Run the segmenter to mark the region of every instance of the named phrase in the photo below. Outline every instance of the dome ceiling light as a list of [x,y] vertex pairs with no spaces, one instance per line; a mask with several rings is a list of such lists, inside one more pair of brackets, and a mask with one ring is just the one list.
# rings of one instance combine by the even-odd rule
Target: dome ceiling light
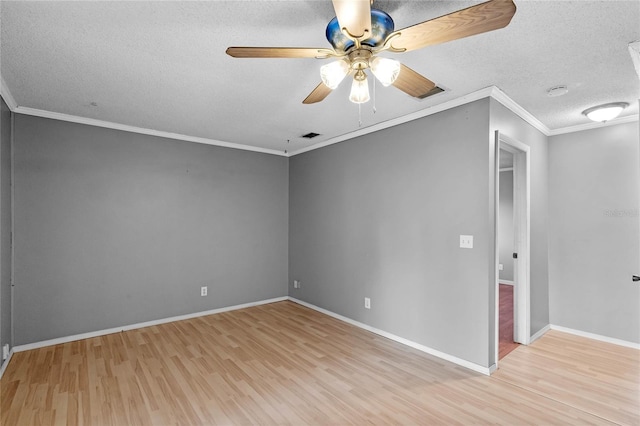
[[609,103],[592,107],[587,109],[581,113],[586,116],[590,119],[595,122],[606,122],[616,118],[629,104],[624,102],[617,102],[613,103]]

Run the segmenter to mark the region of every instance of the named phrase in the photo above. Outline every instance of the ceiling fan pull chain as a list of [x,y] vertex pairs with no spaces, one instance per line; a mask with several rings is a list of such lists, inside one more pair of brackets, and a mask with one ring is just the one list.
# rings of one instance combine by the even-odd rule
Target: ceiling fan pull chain
[[373,113],[375,114],[377,110],[376,107],[376,78],[373,78]]
[[358,103],[358,115],[359,121],[358,119],[359,127],[362,127],[362,122],[361,107],[361,103]]

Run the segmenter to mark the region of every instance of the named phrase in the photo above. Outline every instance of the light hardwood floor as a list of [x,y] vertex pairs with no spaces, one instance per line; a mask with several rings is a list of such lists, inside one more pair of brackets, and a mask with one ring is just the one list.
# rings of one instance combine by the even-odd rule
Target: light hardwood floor
[[520,345],[514,342],[514,285],[499,284],[499,359],[502,359],[518,347]]
[[492,377],[485,377],[288,301],[271,304],[114,334],[15,354],[0,382],[0,424],[5,425],[75,424],[112,425],[147,424],[486,424],[639,424],[639,352],[551,331],[529,347],[518,348],[506,358]]

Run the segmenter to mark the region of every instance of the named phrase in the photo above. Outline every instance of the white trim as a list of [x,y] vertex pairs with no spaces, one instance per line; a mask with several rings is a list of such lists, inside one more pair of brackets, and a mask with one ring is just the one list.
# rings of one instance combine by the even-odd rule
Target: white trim
[[547,325],[530,337],[530,344],[542,337],[547,332],[550,330],[551,326],[552,325],[548,324]]
[[606,336],[583,331],[569,328],[552,324],[550,326],[551,330],[554,330],[571,334],[591,339],[622,346],[640,350],[640,343],[636,343],[619,339]]
[[0,379],[2,379],[4,373],[9,363],[12,358],[14,351],[13,347],[9,352],[9,354],[6,360],[4,360],[4,361],[0,367]]
[[350,324],[357,327],[397,342],[461,366],[485,375],[490,375],[492,371],[491,367],[487,368],[469,361],[459,358],[395,335],[341,315],[295,298],[289,296],[288,300]]
[[[514,240],[514,251],[518,253],[518,262],[515,262],[514,279],[519,284],[514,287],[514,342],[526,345],[530,344],[530,251],[530,233],[531,215],[530,208],[531,204],[530,195],[531,170],[530,161],[530,147],[522,142],[512,139],[496,130],[496,156],[495,161],[499,163],[499,150],[503,149],[514,154],[514,227],[515,231]],[[495,198],[496,219],[499,214],[499,197]],[[498,245],[498,229],[496,225],[495,241]],[[496,320],[496,337],[499,333],[499,328],[498,320]],[[496,316],[498,316],[499,306],[496,302]],[[496,359],[498,356],[498,345],[496,345]],[[494,268],[498,269],[498,258]],[[496,283],[496,294],[499,289]]]
[[17,104],[14,97],[12,95],[6,83],[2,77],[0,77],[0,94],[4,100],[11,111],[15,111],[16,107],[17,109]]
[[496,130],[493,138],[489,137],[489,146],[493,148],[493,156],[490,156],[489,160],[492,170],[490,170],[489,181],[491,184],[489,188],[489,203],[493,209],[490,213],[490,218],[492,215],[493,221],[489,223],[493,228],[493,256],[490,261],[493,265],[493,272],[489,278],[494,281],[494,328],[493,332],[494,348],[494,364],[498,369],[499,359],[499,318],[500,298],[499,285],[500,265],[501,267],[499,252],[499,240],[500,208],[499,204],[500,200],[500,176],[499,169],[501,152],[500,147],[499,131]]
[[509,280],[499,279],[499,284],[502,284],[514,286],[514,281]]
[[550,129],[534,116],[513,100],[496,86],[492,86],[491,97],[493,98],[522,119],[548,137]]
[[504,168],[500,168],[499,171],[500,172],[505,172],[512,171],[515,169],[512,167],[508,167]]
[[630,115],[605,122],[591,122],[573,126],[551,130],[547,136],[552,136],[582,131],[611,126],[621,124],[635,122],[639,120],[639,115],[638,114],[634,115]]
[[267,304],[288,300],[287,296],[281,297],[226,307],[205,311],[182,315],[155,320],[112,328],[58,338],[22,345],[15,346],[12,350],[16,352],[20,352],[69,342],[91,338],[126,331],[178,321],[209,315],[252,307]]
[[380,123],[335,137],[320,143],[289,153],[289,157],[297,155],[357,137],[402,124],[463,105],[485,98],[493,98],[533,127],[540,131],[547,137],[551,133],[550,129],[534,116],[514,101],[496,86],[491,86],[468,94],[424,109],[410,114]]
[[408,114],[404,116],[393,119],[338,136],[319,143],[290,153],[290,157],[327,146],[368,134],[412,121],[440,112],[492,96],[493,91],[493,87],[488,87],[454,99]]
[[406,115],[338,136],[293,152],[285,153],[283,151],[212,139],[156,130],[55,112],[31,108],[18,105],[4,80],[0,78],[1,80],[0,94],[11,110],[15,113],[53,119],[75,123],[173,139],[262,153],[290,157],[351,139],[405,123],[489,97],[494,99],[529,124],[547,136],[552,136],[637,121],[639,118],[638,114],[620,118],[603,123],[589,123],[551,130],[539,120],[513,100],[496,86],[491,86],[433,106]]
[[228,142],[206,138],[186,135],[133,126],[72,115],[19,106],[12,110],[20,114],[52,119],[118,130],[135,133],[191,142],[199,143],[230,148],[263,153],[281,156],[288,156],[282,151]]

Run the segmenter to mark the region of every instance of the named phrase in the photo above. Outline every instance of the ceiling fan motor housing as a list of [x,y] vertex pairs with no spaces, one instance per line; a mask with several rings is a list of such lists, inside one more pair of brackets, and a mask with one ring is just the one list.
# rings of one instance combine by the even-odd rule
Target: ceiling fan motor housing
[[351,69],[355,71],[362,70],[370,67],[369,62],[373,55],[371,49],[364,47],[359,47],[361,48],[355,49],[348,53],[348,57]]
[[[394,21],[386,12],[376,9],[371,9],[371,33],[369,37],[360,41],[360,45],[365,45],[371,47],[376,47],[381,44],[394,29]],[[353,40],[346,35],[340,25],[336,16],[327,24],[326,33],[326,37],[336,51],[346,52],[356,44]]]

